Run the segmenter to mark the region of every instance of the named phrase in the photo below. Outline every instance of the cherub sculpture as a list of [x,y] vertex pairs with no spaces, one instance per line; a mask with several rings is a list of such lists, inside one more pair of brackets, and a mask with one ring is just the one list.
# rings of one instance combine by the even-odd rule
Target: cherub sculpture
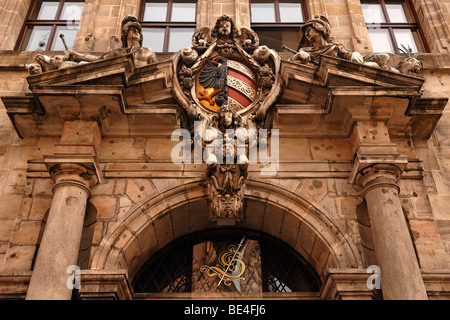
[[220,163],[214,153],[210,154],[206,162],[207,166],[206,174],[210,196],[211,206],[211,220],[224,219],[232,219],[232,221],[239,221],[242,208],[242,204],[244,189],[247,177],[247,171],[249,163],[247,156],[243,154],[238,155],[236,142],[233,136],[229,136],[230,130],[239,135],[236,129],[242,126],[242,122],[240,117],[234,109],[225,104],[214,114],[210,126],[221,133],[214,139],[221,138],[221,143],[217,144],[224,163]]
[[[187,112],[191,120],[195,120],[198,115],[196,100],[207,100],[211,108],[208,97],[203,91],[194,94],[192,89],[196,82],[197,75],[201,74],[204,67],[213,63],[217,57],[241,63],[251,70],[251,78],[254,77],[261,89],[257,98],[260,102],[257,115],[254,119],[260,124],[264,121],[267,110],[281,92],[281,84],[275,76],[282,60],[277,53],[266,46],[259,46],[259,36],[250,28],[242,27],[238,30],[231,17],[222,14],[217,20],[213,28],[205,27],[199,28],[192,37],[192,46],[181,49],[179,56],[175,56],[177,69],[178,81],[181,91],[178,100]],[[221,99],[214,107],[220,107]]]

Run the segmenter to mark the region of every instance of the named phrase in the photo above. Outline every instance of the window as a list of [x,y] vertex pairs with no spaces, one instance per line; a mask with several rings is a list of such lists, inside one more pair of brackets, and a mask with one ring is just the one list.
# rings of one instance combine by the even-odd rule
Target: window
[[417,17],[410,1],[406,0],[400,1],[378,0],[365,0],[361,2],[364,17],[368,28],[370,38],[374,52],[399,53],[399,48],[405,47],[410,48],[415,52],[424,52],[429,51],[426,44],[423,40],[423,34],[420,26],[417,22]]
[[[321,287],[321,281],[317,273],[307,261],[288,245],[276,238],[264,233],[245,229],[224,228],[206,230],[188,235],[173,241],[150,258],[137,273],[132,283],[135,293],[176,293],[189,292],[206,293],[204,292],[247,294],[266,292],[319,292]],[[234,264],[222,265],[220,270],[220,262],[234,261]]]
[[150,0],[146,0],[141,3],[140,18],[142,27],[142,31],[144,36],[143,46],[151,48],[156,52],[175,52],[185,47],[192,47],[191,39],[195,31],[196,9],[196,0],[172,0],[166,1]]
[[63,33],[65,42],[69,49],[72,49],[75,39],[81,17],[82,10],[84,5],[84,1],[58,0],[60,1],[44,0],[37,0],[32,2],[30,9],[27,15],[27,19],[21,33],[21,37],[16,45],[16,50],[23,50],[28,51],[41,49],[48,51],[64,51],[66,49],[60,35]]
[[265,45],[278,51],[283,51],[283,45],[295,50],[299,47],[299,43],[301,39],[300,27],[307,18],[306,6],[304,6],[300,0],[251,0],[251,27],[259,36],[261,45]]

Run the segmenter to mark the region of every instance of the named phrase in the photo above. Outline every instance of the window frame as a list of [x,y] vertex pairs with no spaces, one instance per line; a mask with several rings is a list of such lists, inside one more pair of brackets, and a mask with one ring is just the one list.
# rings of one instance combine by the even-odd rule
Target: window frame
[[166,17],[165,21],[154,21],[156,22],[142,20],[144,17],[146,0],[143,0],[140,2],[138,18],[140,24],[142,28],[164,28],[163,51],[160,53],[171,53],[168,51],[170,40],[170,28],[193,28],[195,33],[197,21],[198,5],[197,1],[192,1],[195,2],[195,20],[191,22],[185,21],[170,21],[172,17],[173,6],[174,0],[167,0],[167,8]]
[[[51,28],[48,41],[46,47],[44,51],[52,51],[51,49],[55,41],[56,32],[58,27],[63,26],[67,26],[67,20],[61,20],[60,18],[63,11],[64,5],[68,2],[72,2],[65,0],[58,0],[53,2],[59,2],[57,11],[56,12],[54,20],[44,20],[30,19],[33,14],[37,10],[37,6],[40,0],[33,0],[28,10],[25,21],[19,34],[18,40],[16,43],[14,50],[26,51],[23,48],[27,32],[31,28],[38,26],[50,26]],[[80,24],[80,20],[75,20],[78,28]]]
[[[368,23],[366,21],[366,27],[369,29],[374,29],[370,26],[376,26],[382,29],[388,30],[389,38],[394,50],[394,53],[397,54],[401,53],[398,48],[399,46],[397,40],[395,36],[394,29],[399,29],[415,31],[418,33],[418,37],[421,46],[424,52],[430,52],[429,46],[425,40],[425,35],[419,22],[418,16],[410,0],[404,0],[409,13],[411,17],[414,22],[402,23],[394,22],[393,24],[390,20],[389,14],[387,9],[385,0],[376,0],[380,6],[384,18],[386,22]],[[360,5],[364,4],[362,0]]]
[[[253,1],[249,0],[249,5],[250,23],[251,29],[258,33],[258,30],[263,31],[299,31],[301,26],[302,26],[309,20],[310,14],[309,9],[307,3],[303,0],[299,0],[302,9],[303,21],[298,23],[286,22],[281,22],[281,17],[279,4],[281,0],[273,0],[275,13],[275,22],[271,23],[259,22],[251,22],[252,12],[252,2]],[[302,47],[303,41],[298,44],[297,51]]]
[[[212,292],[206,291],[196,292],[192,291],[193,277],[193,245],[207,242],[225,242],[237,244],[244,235],[246,240],[257,240],[260,247],[261,277],[261,294],[263,298],[284,297],[297,297],[305,293],[312,296],[319,294],[323,287],[324,283],[317,270],[309,263],[307,259],[291,246],[279,238],[261,231],[244,228],[223,227],[219,228],[206,229],[189,233],[173,240],[152,254],[147,260],[143,262],[131,281],[131,286],[133,287],[134,299],[187,297],[219,294],[223,298],[227,294],[223,292]],[[289,273],[293,268],[302,269],[294,287],[288,287],[289,281],[294,279],[290,277]],[[287,288],[292,289],[297,289],[301,280],[308,281],[308,290],[282,291]],[[254,293],[244,293],[232,298],[245,299],[254,297]],[[279,283],[274,288],[272,279],[278,279]],[[290,271],[281,276],[280,272],[285,270]],[[152,287],[156,290],[145,290]],[[171,288],[166,292],[164,288]]]

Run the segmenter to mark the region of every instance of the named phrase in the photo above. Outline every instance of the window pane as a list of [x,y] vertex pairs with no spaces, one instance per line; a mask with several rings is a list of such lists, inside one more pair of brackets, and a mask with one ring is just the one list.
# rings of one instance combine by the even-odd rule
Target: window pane
[[302,12],[301,3],[297,0],[292,0],[288,1],[284,1],[279,3],[280,14],[281,22],[303,22],[303,16]]
[[418,52],[420,47],[421,50],[420,42],[418,41],[418,37],[417,32],[407,29],[393,29],[394,33],[398,46],[403,49],[402,45],[407,48],[411,48],[414,52]]
[[192,45],[192,36],[196,29],[192,28],[173,28],[171,29],[170,30],[170,34],[168,51],[171,52],[175,52],[180,50],[185,47],[191,47]]
[[[366,23],[382,23],[386,22],[384,17],[383,14],[381,6],[378,4],[378,1],[365,1],[362,5],[363,14],[365,19]],[[372,2],[377,2],[375,3],[370,3]]]
[[84,2],[79,2],[75,1],[67,2],[67,0],[64,4],[61,15],[60,20],[81,20],[81,16],[84,4]]
[[374,52],[381,53],[394,53],[394,49],[391,43],[388,30],[384,29],[369,29],[369,36],[372,44],[373,50]]
[[194,2],[178,0],[173,2],[172,10],[171,21],[178,22],[195,22],[196,7],[196,3]]
[[60,38],[60,34],[64,34],[65,41],[69,49],[72,49],[74,44],[77,32],[77,29],[74,28],[70,26],[71,27],[65,27],[59,26],[61,27],[57,27],[56,35],[54,40],[52,46],[51,50],[56,51],[64,51],[66,50],[63,43],[62,39]]
[[28,29],[25,39],[23,47],[24,49],[22,50],[30,51],[40,49],[45,50],[48,42],[50,33],[51,31],[51,27],[49,26],[37,26],[30,29]]
[[299,44],[300,40],[300,33],[297,29],[295,30],[263,30],[255,29],[258,35],[260,40],[260,45],[265,45],[277,51],[285,51],[282,47],[284,45],[292,49],[296,50]]
[[143,21],[166,21],[167,9],[167,3],[156,2],[152,2],[148,1],[145,4],[144,14],[143,19]]
[[275,18],[275,14],[274,5],[273,1],[260,1],[256,2],[252,1],[251,6],[251,18],[253,23],[261,22],[272,23],[276,22]]
[[388,12],[389,18],[391,23],[404,23],[413,22],[410,16],[409,15],[409,11],[404,1],[397,1],[392,3],[386,4],[386,8]]
[[32,20],[53,20],[55,19],[57,10],[59,5],[59,1],[38,1],[36,8],[33,13],[31,17]]
[[142,33],[143,31],[143,47],[151,48],[152,49],[156,52],[162,52],[163,50],[164,37],[165,33],[165,29],[163,28],[143,28]]

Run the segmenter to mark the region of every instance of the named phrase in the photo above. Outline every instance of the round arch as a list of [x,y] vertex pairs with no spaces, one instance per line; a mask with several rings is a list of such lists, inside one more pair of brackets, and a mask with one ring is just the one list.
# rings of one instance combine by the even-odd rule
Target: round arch
[[[217,227],[216,223],[209,220],[209,213],[207,188],[204,180],[198,180],[184,185],[180,185],[143,200],[121,216],[101,242],[92,260],[91,269],[126,269],[130,280],[147,260],[171,241],[189,233]],[[325,213],[316,206],[298,195],[279,186],[258,180],[247,180],[244,207],[244,219],[235,226],[265,232],[284,241],[305,258],[315,269],[323,281],[327,274],[329,268],[349,268],[362,267],[362,260],[355,245]]]

